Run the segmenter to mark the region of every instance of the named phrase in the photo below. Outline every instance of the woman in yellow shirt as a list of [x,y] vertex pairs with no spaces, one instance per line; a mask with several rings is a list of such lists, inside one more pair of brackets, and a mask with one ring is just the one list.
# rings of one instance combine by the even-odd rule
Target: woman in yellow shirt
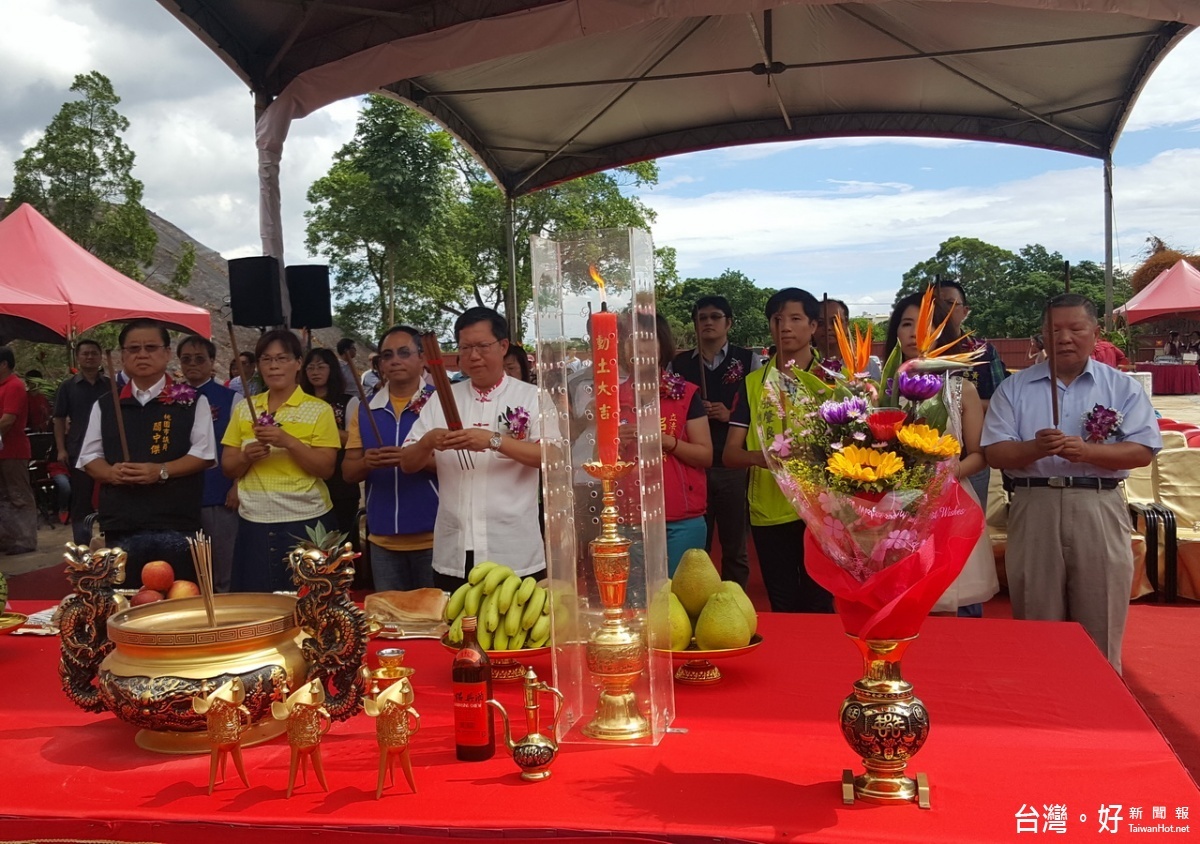
[[253,397],[253,417],[245,401],[238,401],[223,439],[222,468],[226,475],[238,482],[239,524],[233,563],[233,591],[275,591],[293,589],[286,559],[288,552],[318,523],[333,530],[332,506],[325,479],[332,475],[341,441],[333,412],[327,402],[304,393],[297,383],[304,351],[297,337],[285,329],[265,333],[256,344],[255,355],[266,390]]

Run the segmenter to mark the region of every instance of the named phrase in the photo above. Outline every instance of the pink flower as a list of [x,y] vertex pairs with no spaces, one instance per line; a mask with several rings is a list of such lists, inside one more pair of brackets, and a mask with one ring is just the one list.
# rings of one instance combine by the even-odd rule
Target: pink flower
[[678,400],[682,398],[685,390],[686,380],[682,376],[672,372],[664,371],[661,377],[660,388],[660,397],[672,400]]
[[530,416],[528,411],[523,407],[506,408],[506,412],[500,415],[499,421],[505,426],[512,437],[518,440],[524,440],[528,435],[530,423]]
[[178,383],[168,383],[158,397],[160,403],[166,405],[172,405],[189,406],[195,403],[197,396],[197,391],[188,384]]
[[791,456],[791,443],[790,439],[786,434],[776,434],[772,443],[769,447],[769,451],[781,458],[786,458]]
[[733,384],[739,382],[744,376],[744,368],[742,363],[739,359],[734,359],[727,369],[722,379],[724,384]]
[[415,415],[419,416],[421,411],[428,401],[430,397],[434,392],[433,386],[426,386],[416,398],[412,399],[405,409]]

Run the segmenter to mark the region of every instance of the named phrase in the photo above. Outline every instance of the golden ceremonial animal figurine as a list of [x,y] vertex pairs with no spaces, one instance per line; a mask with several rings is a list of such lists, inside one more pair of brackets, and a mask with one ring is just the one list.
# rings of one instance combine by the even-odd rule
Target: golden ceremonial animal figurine
[[400,756],[402,769],[413,793],[417,793],[409,752],[409,739],[418,732],[420,727],[420,715],[412,706],[414,695],[411,683],[406,676],[389,685],[382,693],[377,685],[372,687],[370,696],[363,700],[364,709],[367,715],[376,719],[376,732],[380,753],[380,760],[377,787],[377,800],[382,797],[386,772],[390,781],[394,785],[393,761],[396,755]]
[[89,712],[103,712],[107,706],[101,695],[97,679],[99,665],[114,647],[107,634],[107,619],[119,609],[114,587],[125,579],[126,553],[119,548],[102,548],[92,552],[87,546],[67,544],[64,556],[67,576],[75,593],[65,601],[60,623],[62,657],[59,668],[63,689],[74,704]]
[[310,757],[318,781],[324,791],[328,791],[320,750],[320,741],[332,726],[332,719],[323,705],[326,698],[325,691],[319,680],[314,680],[287,696],[286,701],[273,703],[271,709],[274,719],[287,722],[287,734],[291,750],[287,798],[292,796],[298,767],[304,774],[304,761]]
[[212,795],[219,767],[222,783],[225,776],[225,762],[227,755],[232,755],[238,773],[246,787],[250,787],[243,763],[240,744],[242,735],[251,724],[251,714],[243,704],[245,691],[240,679],[234,677],[210,693],[207,679],[201,683],[201,694],[192,698],[192,705],[195,712],[206,717],[207,737],[211,747],[210,775],[208,793]]
[[297,617],[304,629],[311,633],[302,640],[302,652],[309,665],[307,680],[320,680],[323,685],[335,690],[324,704],[333,721],[346,720],[357,712],[360,699],[368,688],[361,672],[367,651],[368,625],[366,614],[347,595],[355,574],[352,564],[356,555],[349,543],[340,544],[343,534],[326,531],[320,526],[308,529],[308,540],[297,546],[288,556],[292,579],[298,590]]

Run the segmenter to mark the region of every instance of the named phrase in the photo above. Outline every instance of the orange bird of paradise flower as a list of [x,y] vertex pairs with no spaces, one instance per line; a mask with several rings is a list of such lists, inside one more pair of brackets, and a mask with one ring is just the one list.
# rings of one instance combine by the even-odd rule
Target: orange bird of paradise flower
[[984,351],[981,347],[967,352],[947,354],[949,350],[957,346],[973,332],[968,331],[954,341],[935,348],[936,343],[949,321],[953,313],[953,308],[939,324],[934,326],[934,309],[935,297],[934,284],[927,287],[922,298],[916,328],[917,356],[901,365],[900,370],[942,371],[971,366]]
[[834,324],[836,338],[841,356],[845,366],[850,370],[851,379],[857,378],[865,374],[868,370],[871,347],[871,337],[869,333],[864,335],[859,326],[855,325],[853,341],[850,339],[848,329],[839,313]]

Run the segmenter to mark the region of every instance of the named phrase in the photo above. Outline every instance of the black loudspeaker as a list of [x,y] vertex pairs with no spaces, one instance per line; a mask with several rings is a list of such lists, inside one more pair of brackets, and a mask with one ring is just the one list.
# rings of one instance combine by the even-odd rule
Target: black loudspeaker
[[234,324],[245,326],[276,326],[284,323],[281,296],[279,261],[270,255],[228,260],[230,295],[231,319]]
[[290,327],[315,329],[331,327],[333,323],[332,316],[328,265],[292,265],[285,268],[286,281],[291,307]]

